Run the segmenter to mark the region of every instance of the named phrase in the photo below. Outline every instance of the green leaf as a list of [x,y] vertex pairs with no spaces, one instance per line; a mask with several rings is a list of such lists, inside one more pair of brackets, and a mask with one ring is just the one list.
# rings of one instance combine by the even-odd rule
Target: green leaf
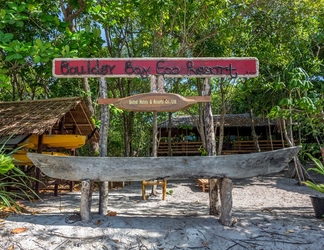
[[6,43],[10,42],[14,35],[10,33],[3,33],[0,29],[0,41],[4,42],[5,43]]
[[96,39],[100,37],[101,35],[101,30],[99,28],[95,28],[93,31],[94,37]]
[[34,57],[34,61],[35,63],[39,63],[41,61],[41,57],[37,55],[37,56]]
[[281,100],[279,104],[279,105],[284,106],[291,106],[292,104],[292,100],[289,98],[285,98]]
[[91,26],[87,25],[85,27],[85,32],[88,33],[90,32],[90,27]]
[[2,174],[6,173],[13,168],[14,168],[14,164],[12,163],[12,159],[11,157],[6,155],[0,154],[0,174]]
[[55,15],[54,20],[55,25],[59,26],[60,25],[60,21],[58,17],[56,16]]
[[15,24],[15,26],[20,28],[24,26],[24,22],[22,21],[17,21]]
[[22,55],[18,53],[14,53],[14,54],[9,55],[4,59],[7,61],[15,60],[23,58],[23,56]]
[[11,2],[7,2],[8,6],[12,9],[16,11],[18,11],[17,5],[15,3]]
[[43,43],[40,39],[36,39],[36,41],[35,42],[38,47],[41,48],[43,47]]
[[71,50],[70,49],[69,45],[65,45],[67,46],[64,46],[64,49],[67,53]]
[[0,11],[0,15],[3,19],[5,17],[6,13],[7,12],[3,9],[1,9]]

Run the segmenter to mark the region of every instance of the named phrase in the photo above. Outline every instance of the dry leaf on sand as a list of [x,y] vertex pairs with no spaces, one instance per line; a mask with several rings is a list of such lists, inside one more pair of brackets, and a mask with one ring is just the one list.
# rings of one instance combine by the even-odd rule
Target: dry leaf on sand
[[16,228],[12,230],[11,233],[14,234],[19,234],[27,230],[27,228]]
[[110,216],[116,216],[117,214],[118,213],[114,211],[110,211],[110,213],[109,211],[107,215]]

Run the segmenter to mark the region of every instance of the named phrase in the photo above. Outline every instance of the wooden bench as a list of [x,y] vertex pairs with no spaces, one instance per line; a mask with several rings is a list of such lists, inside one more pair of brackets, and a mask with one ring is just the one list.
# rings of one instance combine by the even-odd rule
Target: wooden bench
[[197,179],[196,182],[197,185],[201,187],[202,187],[202,191],[204,192],[208,190],[209,190],[209,179]]
[[146,186],[149,186],[158,185],[162,186],[162,200],[165,200],[166,198],[166,189],[167,181],[165,180],[157,180],[149,181],[143,180],[142,183],[142,199],[145,200],[146,200]]

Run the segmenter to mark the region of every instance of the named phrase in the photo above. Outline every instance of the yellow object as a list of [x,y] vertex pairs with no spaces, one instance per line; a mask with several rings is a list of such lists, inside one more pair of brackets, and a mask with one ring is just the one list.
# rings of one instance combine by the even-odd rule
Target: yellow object
[[146,186],[161,185],[162,187],[162,200],[165,200],[166,198],[166,190],[167,180],[157,180],[149,181],[143,180],[142,183],[142,199],[145,200],[146,200]]
[[[43,144],[46,145],[51,148],[61,148],[68,149],[79,148],[83,146],[86,142],[86,136],[78,135],[45,135],[47,134],[43,135]],[[31,135],[28,139],[18,145],[20,146],[24,146],[25,148],[36,149],[38,148],[38,135]]]
[[[12,156],[14,165],[25,165],[32,166],[34,165],[31,160],[27,157],[26,153],[29,152],[26,150],[20,150],[13,154]],[[57,152],[42,152],[42,154],[45,154],[57,156],[69,156],[71,155],[63,153]]]

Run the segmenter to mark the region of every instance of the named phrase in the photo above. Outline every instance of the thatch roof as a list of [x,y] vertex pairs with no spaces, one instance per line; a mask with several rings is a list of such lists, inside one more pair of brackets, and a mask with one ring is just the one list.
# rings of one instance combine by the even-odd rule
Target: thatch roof
[[[0,102],[0,137],[3,137],[13,135],[27,135],[36,134],[38,135],[51,132],[51,131],[59,128],[59,123],[64,116],[64,128],[65,133],[70,134],[72,133],[72,128],[75,127],[77,135],[89,135],[95,128],[95,127],[90,118],[90,114],[87,107],[80,97],[70,97],[68,98],[57,98],[41,100],[6,102]],[[93,137],[93,140],[98,140],[100,136],[96,132]]]
[[[224,127],[250,127],[251,123],[249,114],[226,114],[225,117],[225,122]],[[173,117],[171,121],[172,125],[171,127],[174,128],[179,128],[182,126],[191,126],[196,127],[195,122],[198,118],[198,116],[176,116],[178,117]],[[268,119],[266,118],[262,118],[254,117],[254,120],[255,126],[268,126]],[[214,115],[213,118],[214,124],[218,126],[220,125],[220,115]],[[167,128],[168,126],[168,121],[164,121],[158,124],[159,129],[160,128]],[[276,125],[276,121],[270,121],[271,126],[272,125]]]

